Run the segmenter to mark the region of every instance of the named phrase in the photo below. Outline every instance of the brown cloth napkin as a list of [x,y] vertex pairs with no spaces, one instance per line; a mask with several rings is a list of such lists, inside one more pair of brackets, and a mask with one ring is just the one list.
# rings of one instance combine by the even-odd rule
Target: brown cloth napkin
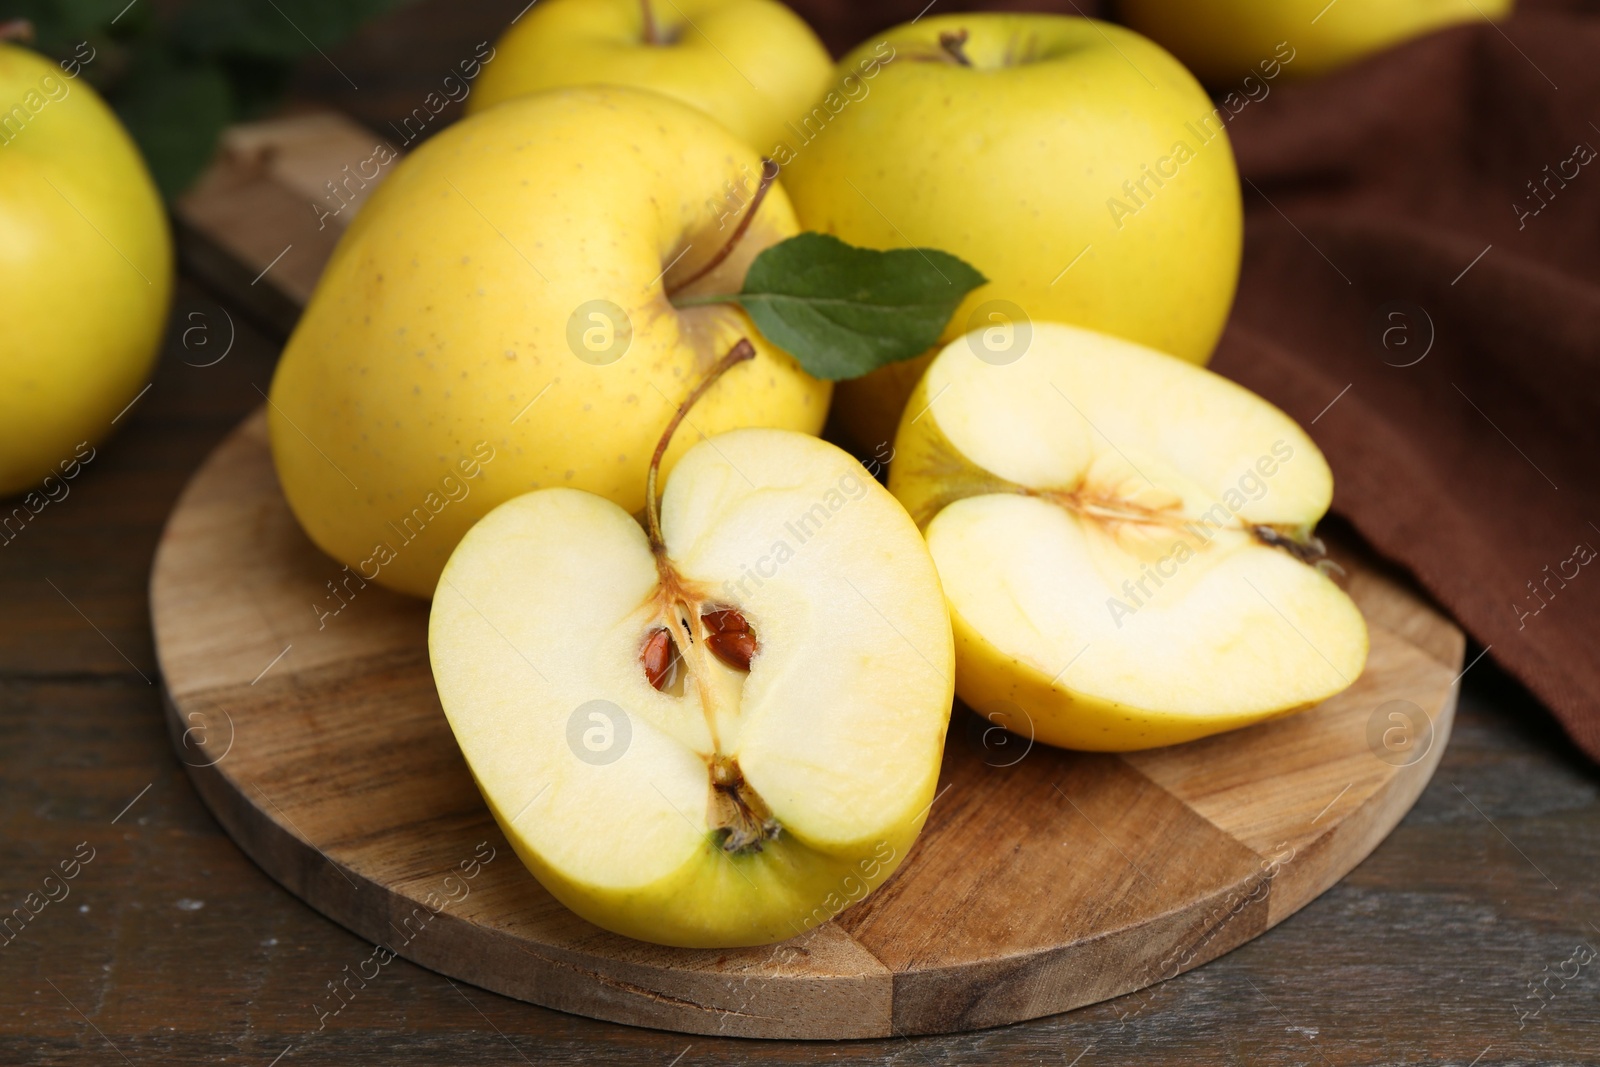
[[[1244,181],[1246,236],[1242,279],[1232,318],[1211,367],[1266,396],[1306,426],[1330,460],[1337,484],[1334,506],[1382,553],[1404,565],[1496,659],[1547,703],[1590,759],[1600,756],[1600,289],[1600,4],[1525,0],[1513,19],[1460,26],[1394,48],[1317,81],[1279,81],[1229,121]],[[837,53],[923,9],[926,0],[862,5],[841,0],[791,0]],[[988,7],[1105,16],[1105,5],[1066,3],[942,4],[938,12]]]

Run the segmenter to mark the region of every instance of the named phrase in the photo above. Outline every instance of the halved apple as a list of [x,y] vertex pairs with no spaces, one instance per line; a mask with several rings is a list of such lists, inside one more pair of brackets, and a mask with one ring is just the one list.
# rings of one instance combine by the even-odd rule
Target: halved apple
[[523,861],[553,895],[595,925],[639,939],[693,948],[761,944],[796,936],[865,896],[903,861],[931,805],[952,698],[953,640],[936,572],[923,540],[899,503],[841,449],[796,431],[750,429],[714,436],[690,448],[674,469],[649,532],[617,504],[580,490],[544,489],[502,503],[469,531],[446,565],[431,608],[430,655],[442,705],[488,805]]
[[1255,394],[1204,369],[1120,339],[1065,325],[1035,324],[1030,347],[1014,361],[995,363],[975,336],[950,343],[931,363],[902,417],[889,485],[925,532],[949,601],[957,645],[957,694],[979,712],[1008,701],[1026,712],[1037,739],[1068,748],[1122,751],[1176,743],[1312,706],[1349,686],[1363,670],[1368,644],[1364,620],[1352,601],[1318,566],[1321,547],[1311,533],[1331,502],[1332,474],[1318,448],[1290,418]]

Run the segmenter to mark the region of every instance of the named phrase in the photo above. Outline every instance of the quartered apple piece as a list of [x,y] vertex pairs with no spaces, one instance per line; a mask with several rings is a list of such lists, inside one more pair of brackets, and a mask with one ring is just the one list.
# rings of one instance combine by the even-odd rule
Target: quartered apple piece
[[1331,502],[1332,477],[1322,453],[1292,420],[1256,395],[1206,370],[1120,339],[1068,326],[1035,324],[1031,346],[1017,361],[1000,365],[980,360],[964,338],[951,343],[931,364],[907,408],[898,433],[889,486],[924,530],[948,598],[957,644],[957,693],[979,711],[1020,707],[1040,740],[1069,748],[1122,751],[1176,743],[1311,706],[1350,686],[1363,670],[1368,644],[1364,621],[1352,601],[1318,566],[1322,548],[1311,533]]
[[698,947],[753,945],[796,936],[866,895],[898,866],[918,833],[932,801],[952,698],[953,640],[937,574],[923,540],[899,503],[844,452],[809,435],[752,428],[716,436],[692,447],[674,469],[649,532],[622,508],[598,496],[565,488],[532,492],[501,505],[470,530],[447,564],[433,603],[429,649],[442,705],[486,801],[524,862],[551,893],[581,916],[609,930],[664,944]]

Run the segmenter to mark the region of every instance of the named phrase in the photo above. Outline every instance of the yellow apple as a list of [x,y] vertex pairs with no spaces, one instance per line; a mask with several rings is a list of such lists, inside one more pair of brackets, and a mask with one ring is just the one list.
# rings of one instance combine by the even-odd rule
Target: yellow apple
[[671,476],[649,535],[634,516],[600,497],[563,488],[532,492],[500,505],[467,534],[449,561],[432,605],[429,653],[443,708],[481,791],[518,855],[554,896],[594,924],[635,938],[688,947],[751,946],[801,935],[867,895],[904,861],[933,801],[951,703],[953,670],[949,619],[928,549],[902,507],[849,454],[816,438],[783,430],[747,429],[712,437],[690,448]]
[[[271,389],[270,430],[275,464],[288,502],[313,541],[361,577],[418,596],[431,596],[444,562],[467,529],[496,505],[529,490],[554,486],[587,489],[635,513],[643,507],[647,464],[662,424],[706,371],[743,336],[755,343],[757,358],[730,371],[696,407],[693,429],[706,434],[749,425],[817,432],[824,418],[830,390],[761,337],[742,311],[727,304],[676,309],[667,295],[737,292],[755,254],[798,230],[782,185],[774,182],[731,254],[702,276],[738,228],[722,215],[721,197],[730,185],[762,170],[758,154],[704,114],[660,95],[622,88],[585,88],[538,94],[483,111],[443,131],[397,165],[343,236],[279,364]],[[666,461],[669,466],[690,442],[679,442]]]
[[1205,369],[1114,337],[1064,325],[1036,323],[1033,344],[1022,358],[1000,365],[978,358],[963,337],[935,357],[909,403],[896,442],[889,486],[924,530],[951,609],[957,660],[956,691],[967,704],[1047,743],[1077,749],[1123,751],[1178,743],[1309,707],[1350,686],[1363,670],[1369,642],[1360,610],[1315,564],[1321,547],[1311,533],[1332,499],[1332,475],[1316,445],[1292,420],[1261,398]]
[[1206,83],[1226,87],[1291,56],[1280,68],[1286,77],[1308,77],[1324,73],[1405,40],[1452,24],[1503,17],[1512,11],[1514,0],[1163,0],[1119,0],[1120,18],[1172,51]]
[[[980,339],[1001,359],[1026,347],[1029,322],[1065,321],[1117,334],[1202,364],[1210,357],[1235,291],[1242,244],[1241,200],[1235,164],[1221,117],[1191,75],[1162,49],[1127,29],[1084,19],[1048,15],[952,14],[924,18],[871,39],[840,63],[839,91],[793,130],[785,150],[775,154],[803,225],[870,247],[932,246],[961,256],[991,281],[968,296],[951,320],[945,339],[984,326]],[[888,439],[924,363],[891,367],[838,389],[839,428],[863,448]]]
[[786,122],[802,113],[824,92],[831,75],[831,60],[819,40],[803,20],[777,0],[540,0],[504,33],[467,104],[469,113],[510,98],[548,89],[582,85],[613,84],[654,90],[705,111],[762,152],[781,137]]
[[137,150],[109,108],[84,81],[27,49],[0,42],[0,286],[8,305],[4,330],[0,332],[0,496],[22,491],[74,459],[79,443],[99,441],[147,382],[162,336],[173,283],[172,245],[161,199]]

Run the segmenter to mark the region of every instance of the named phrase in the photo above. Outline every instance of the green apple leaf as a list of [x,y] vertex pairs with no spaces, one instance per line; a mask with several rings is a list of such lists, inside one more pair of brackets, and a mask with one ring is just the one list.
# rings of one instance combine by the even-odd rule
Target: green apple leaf
[[988,280],[960,258],[938,250],[917,248],[880,251],[852,246],[832,236],[807,231],[766,249],[753,260],[739,294],[681,299],[682,305],[733,301],[743,307],[767,339],[791,354],[812,377],[829,380],[856,378],[885,365],[919,356],[935,344],[963,297]]
[[117,112],[141,150],[159,190],[168,198],[177,196],[197,177],[214,153],[218,138],[234,114],[232,89],[222,70],[210,62],[181,63],[153,49],[137,55],[126,74],[120,79],[114,99]]

